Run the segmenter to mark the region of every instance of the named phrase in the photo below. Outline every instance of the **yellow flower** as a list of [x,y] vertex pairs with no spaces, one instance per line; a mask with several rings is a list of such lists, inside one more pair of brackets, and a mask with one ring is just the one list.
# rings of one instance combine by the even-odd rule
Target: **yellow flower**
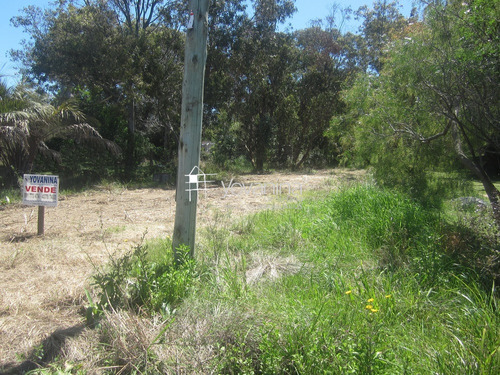
[[385,294],[385,298],[390,298],[393,296],[390,294],[386,295]]
[[128,242],[128,239],[125,239],[124,242]]
[[374,302],[374,298],[371,298],[366,301],[370,303],[373,302]]
[[344,293],[347,295],[348,295],[352,293],[352,290],[349,290]]
[[369,310],[373,309],[373,306],[371,305],[366,305],[366,307],[365,308]]
[[375,313],[379,311],[380,310],[372,308],[369,310],[373,313]]

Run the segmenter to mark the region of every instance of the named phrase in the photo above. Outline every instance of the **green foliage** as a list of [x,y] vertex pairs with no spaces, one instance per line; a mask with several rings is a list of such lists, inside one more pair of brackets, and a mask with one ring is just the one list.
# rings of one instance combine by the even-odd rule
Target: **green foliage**
[[238,124],[233,122],[227,111],[222,111],[219,115],[217,120],[220,123],[218,127],[214,132],[214,145],[211,151],[210,158],[213,163],[218,167],[222,169],[230,168],[241,153],[241,152],[238,148],[237,134]]
[[22,16],[16,17],[15,24],[23,27],[33,37],[34,43],[27,46],[26,50],[18,52],[16,57],[25,64],[27,74],[43,85],[45,89],[52,89],[59,98],[71,96],[81,98],[93,120],[100,120],[103,133],[121,145],[125,153],[125,165],[124,174],[131,179],[135,167],[146,157],[158,156],[150,152],[150,145],[163,146],[165,155],[171,159],[177,148],[175,137],[180,121],[179,113],[182,76],[182,60],[183,40],[179,31],[157,22],[163,21],[165,6],[161,0],[140,5],[122,7],[106,2],[88,2],[78,5],[62,1],[54,11],[40,12],[34,7],[26,8]]
[[[127,358],[132,367],[167,374],[177,367],[191,372],[231,374],[389,373],[497,373],[500,368],[500,320],[495,284],[479,277],[474,262],[457,262],[463,244],[478,250],[485,245],[484,241],[456,241],[456,232],[465,230],[404,195],[371,185],[355,185],[321,196],[313,196],[298,203],[282,205],[283,209],[261,212],[234,224],[219,214],[201,234],[196,273],[191,260],[179,269],[173,268],[173,256],[164,240],[149,244],[115,263],[108,275],[121,283],[101,283],[126,302],[117,307],[150,313],[153,306],[163,311],[159,299],[177,301],[170,306],[176,309],[175,318],[159,328],[154,343],[136,343],[140,336],[123,339],[134,330],[125,320],[126,331],[114,331],[115,321],[103,321],[108,347],[105,356],[120,350],[123,354],[109,359],[108,366],[114,366],[113,358]],[[154,283],[162,283],[169,295],[160,295]]]
[[410,24],[399,39],[387,47],[386,60],[378,75],[363,75],[343,94],[348,108],[346,115],[333,120],[329,133],[331,138],[339,142],[344,159],[355,165],[372,166],[377,182],[385,186],[396,186],[423,202],[435,206],[448,196],[449,189],[443,189],[447,185],[453,187],[455,181],[440,181],[436,172],[453,171],[459,178],[465,168],[481,181],[490,200],[497,225],[500,225],[498,190],[494,188],[481,160],[487,150],[499,150],[498,142],[499,126],[497,113],[499,104],[497,56],[492,47],[498,44],[498,9],[491,3],[454,1],[445,4],[440,2],[430,4],[426,9],[426,19],[422,22]]
[[393,40],[398,38],[403,32],[408,22],[399,11],[397,1],[373,1],[373,6],[364,5],[355,12],[357,18],[363,19],[360,31],[363,37],[359,46],[358,57],[363,68],[371,71],[380,72],[387,59],[387,55],[388,47]]
[[49,367],[45,368],[34,369],[24,373],[26,375],[84,375],[87,373],[81,369],[81,366],[71,364],[67,362],[64,366],[54,365],[50,365]]
[[9,97],[4,99],[9,102],[14,102],[18,104],[8,107],[4,107],[0,115],[0,160],[17,178],[32,171],[38,156],[57,162],[61,162],[61,156],[59,152],[49,148],[49,141],[67,139],[73,139],[74,144],[80,144],[97,149],[109,151],[115,155],[119,154],[120,150],[114,143],[103,138],[96,129],[85,122],[85,117],[79,109],[76,101],[72,99],[65,100],[57,104],[51,103],[48,96],[40,94],[33,89],[19,85],[13,93],[2,90]]
[[[499,343],[500,321],[496,306],[496,296],[482,288],[470,265],[458,266],[452,261],[443,241],[443,232],[447,233],[439,218],[415,202],[402,195],[370,186],[357,186],[329,195],[325,200],[303,201],[300,206],[276,212],[259,213],[235,229],[239,235],[224,240],[227,250],[244,249],[249,270],[254,254],[265,252],[279,258],[293,253],[303,264],[298,270],[283,274],[276,280],[264,278],[255,285],[247,285],[241,315],[246,315],[246,306],[253,306],[253,315],[265,317],[247,323],[238,329],[218,347],[217,369],[219,373],[276,374],[334,373],[398,373],[431,372],[454,373],[466,369],[494,374],[500,367]],[[245,334],[250,330],[255,333],[251,340]],[[210,283],[208,287],[211,291],[218,290]],[[210,296],[210,301],[221,297]]]
[[87,318],[90,323],[95,323],[106,309],[131,308],[136,311],[141,311],[151,314],[159,313],[168,315],[174,311],[176,307],[190,291],[196,279],[195,261],[189,257],[189,249],[183,247],[177,250],[177,255],[181,261],[176,264],[173,259],[170,241],[162,241],[154,244],[148,244],[144,246],[139,246],[131,253],[116,260],[112,258],[108,269],[100,271],[94,277],[93,285],[97,290],[98,301],[94,302],[91,296],[87,291],[90,306],[87,311]]
[[[363,7],[356,15],[364,19],[361,36],[341,33],[329,15],[327,23],[316,21],[311,28],[290,32],[278,31],[278,25],[283,24],[295,11],[293,1],[253,1],[254,15],[250,18],[246,3],[231,1],[211,1],[209,20],[209,41],[205,81],[204,136],[217,144],[214,158],[217,165],[229,164],[244,154],[256,170],[274,166],[297,168],[313,165],[331,165],[337,162],[338,139],[330,139],[324,135],[332,115],[341,113],[345,108],[339,95],[342,84],[351,81],[357,72],[380,63],[381,58],[377,52],[399,35],[404,21],[393,2],[376,3],[373,11]],[[35,7],[25,8],[22,14],[14,19],[15,25],[24,29],[34,41],[12,55],[24,65],[25,75],[58,98],[76,97],[84,103],[82,108],[102,135],[118,144],[125,152],[119,166],[128,180],[136,178],[135,169],[146,160],[168,166],[175,161],[180,121],[180,98],[182,78],[183,42],[182,26],[187,3],[156,1],[144,4],[135,0],[121,7],[112,2],[59,3],[45,13]],[[118,163],[109,161],[107,167],[113,167]]]
[[[465,178],[463,170],[456,159],[451,141],[445,138],[438,138],[430,142],[422,141],[427,137],[440,132],[440,124],[430,113],[423,110],[422,99],[417,102],[409,103],[415,95],[410,86],[400,85],[397,80],[382,75],[378,76],[360,75],[352,87],[343,94],[348,107],[346,114],[332,120],[328,134],[333,139],[338,139],[342,163],[358,167],[370,167],[378,184],[396,189],[417,199],[424,204],[433,207],[439,207],[443,201],[457,194],[465,194],[470,188]],[[408,74],[401,71],[401,75]],[[419,126],[417,130],[412,126]]]

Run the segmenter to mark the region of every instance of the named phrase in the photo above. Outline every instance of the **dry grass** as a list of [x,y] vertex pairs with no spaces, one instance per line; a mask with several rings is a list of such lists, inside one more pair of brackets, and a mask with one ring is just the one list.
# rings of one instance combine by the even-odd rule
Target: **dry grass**
[[246,272],[246,283],[252,284],[265,279],[275,280],[284,274],[293,274],[298,272],[303,266],[293,254],[285,258],[282,258],[275,255],[263,254],[253,254],[253,258]]
[[[0,372],[19,364],[46,340],[67,334],[61,345],[51,345],[75,360],[84,357],[94,370],[103,366],[89,348],[96,339],[94,332],[83,328],[84,319],[82,313],[85,303],[85,291],[95,267],[106,263],[111,257],[118,256],[141,242],[146,233],[146,239],[168,236],[172,233],[175,210],[174,191],[159,189],[99,189],[80,194],[63,197],[56,208],[47,208],[45,215],[45,236],[36,236],[36,213],[32,206],[10,205],[0,210],[0,346]],[[198,222],[202,227],[212,219],[215,212],[221,212],[236,221],[246,214],[277,206],[277,196],[269,193],[265,195],[234,190],[232,195],[226,195],[222,188],[214,188],[199,199]],[[238,181],[245,183],[289,183],[303,186],[303,190],[331,189],[341,181],[360,178],[360,171],[335,170],[306,175],[294,174],[279,174],[246,176]],[[128,345],[136,345],[135,340],[141,336],[141,342],[152,342],[160,327],[141,321],[132,321],[138,317],[117,313],[121,319],[106,319],[124,325],[115,327],[112,331],[121,332],[120,336],[108,338],[119,348],[122,342],[124,363],[133,359],[127,350]],[[272,276],[298,266],[293,258],[277,260],[263,258],[254,261],[247,277],[252,281],[265,276]],[[159,358],[179,358],[180,364],[184,355],[196,355],[201,366],[213,353],[209,347],[204,351],[188,354],[190,350],[175,349],[186,344],[173,344],[170,354],[158,354]],[[209,322],[192,322],[184,334],[196,341],[196,334],[212,323],[212,317]],[[143,352],[145,348],[134,348],[133,353]]]

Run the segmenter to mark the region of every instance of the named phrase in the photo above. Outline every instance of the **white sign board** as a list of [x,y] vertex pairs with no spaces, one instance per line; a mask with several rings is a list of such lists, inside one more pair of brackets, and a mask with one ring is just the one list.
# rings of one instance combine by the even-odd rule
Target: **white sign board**
[[23,204],[27,205],[42,206],[49,206],[53,207],[57,206],[59,186],[59,176],[25,174],[23,177],[23,188],[22,194]]

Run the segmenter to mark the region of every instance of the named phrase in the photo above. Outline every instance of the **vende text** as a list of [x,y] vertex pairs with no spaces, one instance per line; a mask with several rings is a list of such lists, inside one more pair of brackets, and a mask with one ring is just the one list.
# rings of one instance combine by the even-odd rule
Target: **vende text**
[[38,186],[26,186],[25,188],[27,192],[38,193],[50,193],[54,194],[58,191],[56,191],[56,187]]

